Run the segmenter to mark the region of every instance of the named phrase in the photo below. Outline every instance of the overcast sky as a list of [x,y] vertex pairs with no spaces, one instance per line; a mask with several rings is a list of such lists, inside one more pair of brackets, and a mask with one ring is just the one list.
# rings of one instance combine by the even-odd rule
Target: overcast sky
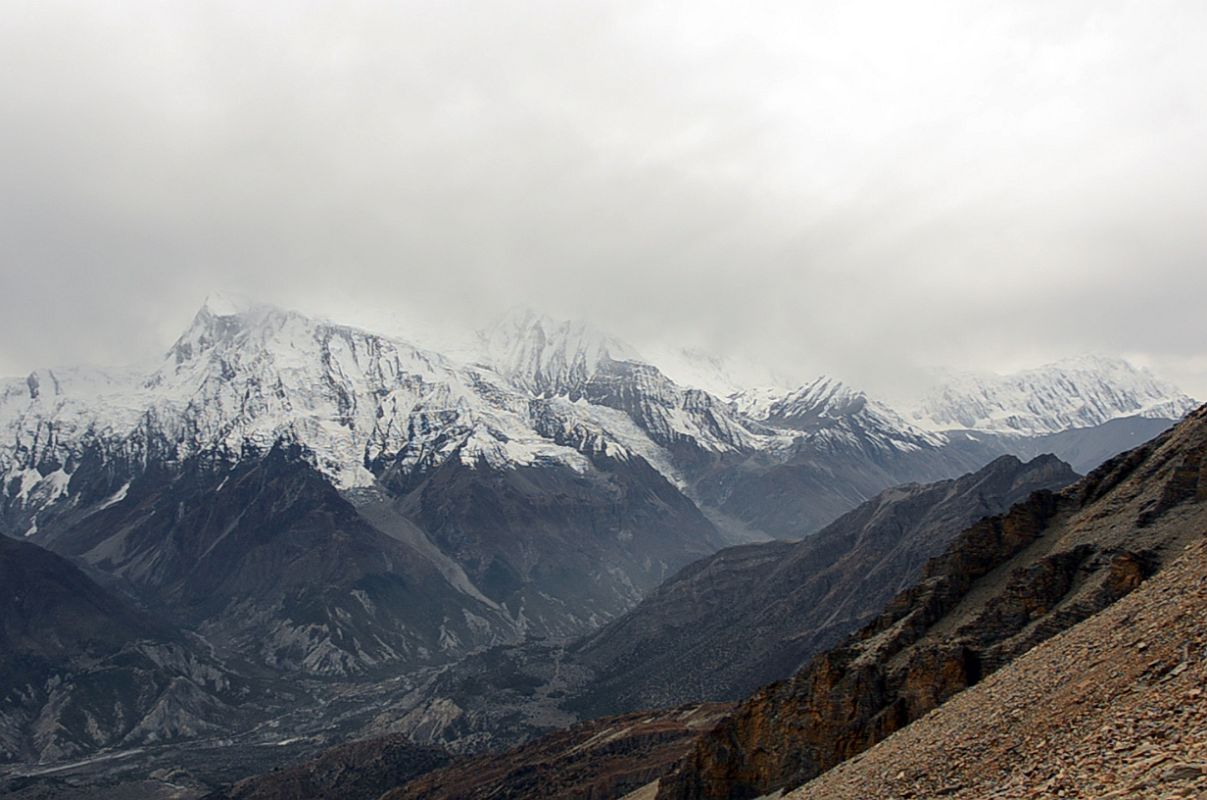
[[471,326],[521,301],[560,315],[590,316],[638,345],[665,340],[763,356],[794,371],[828,371],[880,389],[902,380],[920,363],[1007,370],[1085,351],[1126,354],[1207,398],[1207,3],[1197,0],[982,2],[557,2],[78,2],[0,0],[0,375],[63,363],[125,363],[168,347],[210,291],[227,290],[352,321]]

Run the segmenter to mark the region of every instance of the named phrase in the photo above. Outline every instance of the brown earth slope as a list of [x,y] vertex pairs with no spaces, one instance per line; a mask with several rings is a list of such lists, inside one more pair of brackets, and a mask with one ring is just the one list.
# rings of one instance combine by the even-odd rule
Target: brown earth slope
[[1004,515],[982,521],[957,538],[947,552],[929,563],[919,584],[895,598],[883,615],[839,647],[818,657],[792,678],[763,688],[702,739],[675,772],[662,781],[658,798],[751,798],[800,785],[872,746],[1044,641],[1101,611],[1130,592],[1203,533],[1207,516],[1207,407],[1203,407],[1155,441],[1117,457],[1061,493],[1039,492]]
[[1207,797],[1207,541],[1194,542],[1172,565],[1117,604],[1052,639],[903,730],[789,795],[794,800],[847,800],[946,797],[968,800],[1049,797],[1085,798]]

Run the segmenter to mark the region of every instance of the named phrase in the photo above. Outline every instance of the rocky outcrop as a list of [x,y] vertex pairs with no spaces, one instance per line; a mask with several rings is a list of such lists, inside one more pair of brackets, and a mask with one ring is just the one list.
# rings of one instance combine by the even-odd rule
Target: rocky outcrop
[[800,784],[863,751],[1052,636],[1096,614],[1132,590],[1201,531],[1206,517],[1199,490],[1207,481],[1207,466],[1202,449],[1207,440],[1206,406],[1151,443],[1115,459],[1059,494],[1041,490],[1003,515],[983,520],[958,537],[944,554],[930,561],[919,584],[897,596],[883,614],[839,647],[819,656],[792,679],[763,688],[703,738],[674,774],[662,782],[659,798],[752,798]]
[[[874,797],[950,797],[960,800],[1066,797],[1073,798],[1201,797],[1207,788],[1207,672],[1207,541],[1200,539],[1176,554],[1172,564],[1119,602],[1039,646],[870,750],[832,769],[789,796],[793,800],[861,800]],[[1118,578],[1131,583],[1138,574],[1130,567],[1122,565]]]
[[371,740],[355,742],[333,748],[302,764],[239,782],[229,789],[207,795],[205,800],[301,800],[305,798],[336,797],[352,800],[373,800],[389,790],[448,763],[449,755],[438,748],[416,746],[404,736],[395,735]]

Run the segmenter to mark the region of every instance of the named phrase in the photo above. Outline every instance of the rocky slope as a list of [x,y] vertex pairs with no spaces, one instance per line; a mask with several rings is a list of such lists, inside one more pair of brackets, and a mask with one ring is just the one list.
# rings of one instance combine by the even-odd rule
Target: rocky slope
[[791,679],[763,688],[697,743],[693,753],[660,785],[659,798],[755,797],[801,784],[885,738],[1044,641],[1101,611],[1133,590],[1202,533],[1207,508],[1207,406],[1155,440],[1114,459],[1060,493],[1040,491],[1005,514],[974,525],[927,565],[920,583],[896,597],[883,614],[842,645],[819,656]]
[[928,558],[939,554],[956,535],[981,518],[1002,512],[1039,489],[1060,489],[1078,477],[1055,457],[1041,457],[1025,464],[1008,455],[963,478],[924,485],[912,484],[885,491],[812,536],[796,543],[767,543],[728,549],[685,568],[627,615],[574,647],[577,659],[595,669],[597,676],[574,703],[588,714],[673,705],[692,699],[729,700],[745,696],[762,684],[791,675],[811,656],[838,641],[877,614],[896,593],[915,582]]
[[833,769],[788,796],[796,800],[859,800],[870,797],[896,798],[941,796],[961,799],[1058,797],[1095,799],[1201,797],[1207,788],[1207,545],[1200,535],[1166,569],[1111,607],[1056,636],[861,755]]
[[833,525],[827,533],[798,543],[770,543],[731,549],[684,570],[671,584],[581,648],[540,639],[490,648],[445,667],[407,690],[385,694],[376,701],[374,718],[362,732],[402,732],[421,744],[439,745],[455,753],[498,752],[584,719],[633,709],[715,697],[736,680],[756,686],[764,673],[777,678],[789,674],[827,641],[841,636],[881,608],[899,584],[909,583],[926,559],[971,522],[1028,494],[1037,487],[1060,487],[1076,476],[1050,456],[1026,465],[1005,457],[978,473],[956,481],[894,489]]
[[619,797],[648,783],[682,756],[698,733],[713,724],[728,709],[725,705],[698,705],[594,720],[542,738],[516,749],[458,761],[404,784],[383,795],[382,800],[486,800],[490,798],[557,798],[561,800]]
[[46,532],[47,545],[125,583],[181,626],[201,631],[222,651],[237,653],[278,669],[328,675],[355,674],[390,664],[415,665],[440,660],[464,648],[489,643],[515,629],[513,620],[488,598],[457,590],[421,551],[372,527],[294,448],[278,446],[262,456],[231,463],[191,459],[176,470],[145,474],[133,480],[122,501]]
[[289,697],[268,698],[253,683],[233,674],[190,641],[97,584],[64,559],[37,546],[0,537],[0,762],[49,763],[106,747],[133,746],[218,731],[231,722],[246,724],[263,713],[266,701],[287,702]]
[[384,698],[366,732],[400,731],[421,743],[439,745],[461,754],[512,747],[581,719],[688,702],[742,697],[768,680],[789,675],[815,652],[849,632],[879,611],[896,590],[911,582],[928,556],[941,551],[947,541],[976,519],[1008,506],[1038,488],[1059,488],[1076,477],[1051,456],[1026,464],[1005,456],[980,472],[955,481],[890,490],[828,528],[826,532],[797,543],[768,543],[731,548],[688,567],[621,619],[576,644],[531,639],[520,644],[493,647],[447,666],[409,691]]

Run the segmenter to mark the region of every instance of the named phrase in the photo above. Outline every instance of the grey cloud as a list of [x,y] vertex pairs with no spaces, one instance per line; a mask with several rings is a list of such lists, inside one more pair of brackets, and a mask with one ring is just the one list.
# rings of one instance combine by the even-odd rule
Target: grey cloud
[[1204,365],[1207,228],[1202,222],[1207,181],[1206,6],[1195,1],[1119,2],[567,3],[9,3],[0,33],[0,271],[0,373],[18,373],[47,363],[121,361],[165,348],[209,290],[226,289],[341,316],[395,315],[452,327],[473,325],[517,301],[598,320],[639,344],[669,339],[762,356],[793,371],[826,370],[886,391],[928,362],[1006,369],[1086,350],[1128,353],[1206,397]]

